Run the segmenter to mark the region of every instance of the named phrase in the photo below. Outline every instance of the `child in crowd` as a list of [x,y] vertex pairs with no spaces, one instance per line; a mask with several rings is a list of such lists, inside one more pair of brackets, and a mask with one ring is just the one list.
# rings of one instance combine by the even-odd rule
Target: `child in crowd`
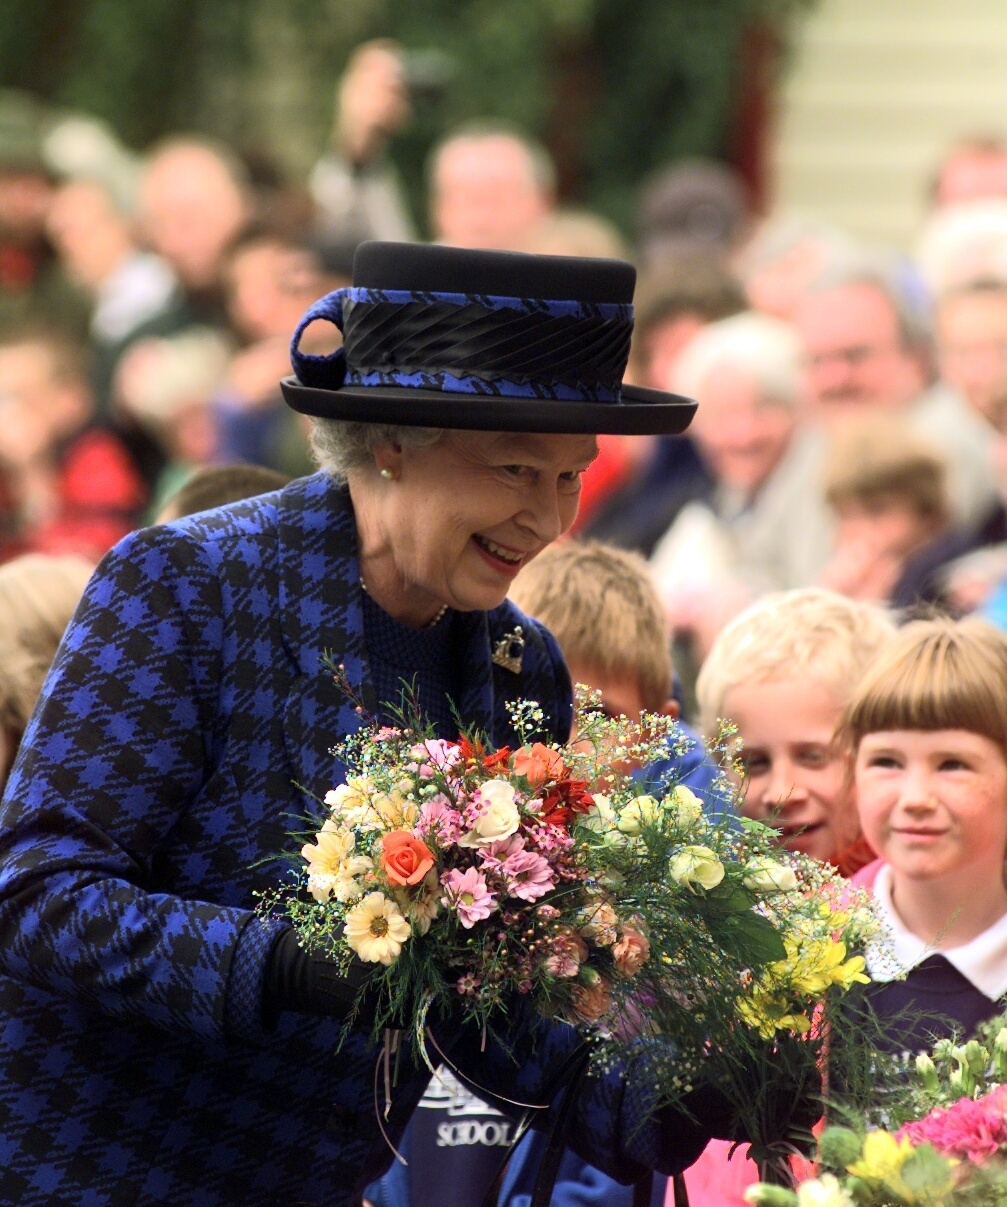
[[[709,737],[724,717],[737,727],[741,762],[745,775],[742,814],[778,826],[782,846],[834,864],[843,875],[851,875],[875,857],[860,834],[848,757],[834,738],[846,705],[863,675],[894,639],[894,625],[881,609],[817,587],[767,595],[731,621],[719,634],[700,673],[697,685],[702,732]],[[742,1207],[744,1188],[759,1180],[757,1166],[739,1153],[729,1160],[731,1145],[714,1140],[684,1176],[691,1207]]]
[[821,584],[854,598],[903,607],[934,600],[916,568],[921,559],[928,561],[926,551],[946,530],[951,512],[946,485],[946,466],[938,451],[915,435],[905,423],[886,416],[875,416],[838,431],[825,470],[825,496],[837,523],[833,555],[822,576]]
[[851,875],[875,856],[859,839],[859,828],[846,756],[833,740],[844,709],[859,680],[892,639],[895,627],[882,610],[820,588],[808,588],[767,595],[739,615],[719,634],[697,680],[701,728],[708,738],[715,730],[721,716],[737,726],[740,758],[745,774],[743,814],[778,826],[782,846],[835,864],[843,874]]
[[[610,716],[624,715],[635,722],[644,711],[678,718],[679,704],[673,697],[673,672],[669,627],[647,564],[639,555],[596,542],[565,541],[548,547],[518,575],[509,596],[525,612],[544,623],[556,637],[575,683],[583,683],[600,691],[602,708]],[[680,723],[685,749],[635,772],[649,787],[658,788],[663,781],[685,784],[698,794],[711,814],[725,809],[723,794],[717,791],[718,771],[707,758],[698,735]],[[635,1188],[620,1186],[567,1150],[561,1164],[552,1201],[558,1207],[632,1207]],[[515,1150],[504,1181],[499,1207],[529,1207],[545,1139],[533,1132]],[[667,1179],[655,1177],[651,1188],[652,1202],[662,1203]]]
[[0,792],[4,785],[18,746],[64,631],[74,612],[93,569],[92,563],[76,556],[27,554],[6,563],[0,569]]
[[[672,698],[673,673],[668,627],[645,561],[637,555],[597,543],[569,541],[550,546],[518,574],[509,596],[524,612],[544,623],[556,637],[574,679],[598,690],[605,713],[637,720],[644,711],[677,717],[679,704]],[[459,1100],[455,1080],[444,1078],[457,1101],[440,1089],[411,1122],[404,1139],[411,1168],[395,1165],[364,1197],[375,1207],[416,1207],[425,1192],[416,1186],[436,1164],[437,1207],[480,1207],[505,1154],[500,1137],[514,1135],[513,1123],[480,1101]],[[634,1207],[634,1188],[620,1185],[567,1150],[562,1159],[552,1200],[555,1207]],[[693,788],[711,811],[724,806],[716,790],[719,772],[707,759],[699,738],[682,725],[684,752],[670,751],[668,758],[637,773],[655,789],[666,778]],[[499,1197],[500,1207],[529,1207],[546,1138],[532,1131],[512,1153]],[[462,1143],[455,1140],[456,1132],[442,1130],[454,1116],[464,1114],[473,1120]],[[663,1203],[667,1179],[654,1176],[649,1203]],[[434,1122],[434,1108],[443,1112],[440,1125]],[[481,1155],[481,1181],[476,1179]]]
[[225,465],[204,466],[196,470],[173,495],[168,498],[155,518],[154,523],[164,524],[204,511],[283,488],[290,480],[286,475],[259,465],[234,463]]
[[868,968],[875,982],[864,991],[882,1019],[889,1019],[889,1043],[896,1051],[928,1049],[933,1035],[950,1034],[954,1024],[968,1036],[980,1022],[1002,1010],[1007,987],[1007,889],[1003,872],[1007,847],[1007,636],[982,621],[937,619],[907,625],[865,676],[847,707],[842,730],[854,755],[857,803],[865,836],[882,857],[854,879],[870,887],[893,935],[895,963],[909,974],[897,980],[880,951],[868,952]]
[[[681,706],[674,696],[674,674],[668,625],[647,564],[639,555],[596,542],[567,541],[550,546],[518,574],[509,596],[524,612],[545,624],[556,637],[575,683],[584,683],[601,693],[601,706],[608,715],[638,719],[642,711],[678,718]],[[651,788],[670,777],[697,792],[714,813],[724,804],[713,788],[719,772],[706,758],[700,737],[680,722],[683,753],[670,752],[668,757],[637,772]]]

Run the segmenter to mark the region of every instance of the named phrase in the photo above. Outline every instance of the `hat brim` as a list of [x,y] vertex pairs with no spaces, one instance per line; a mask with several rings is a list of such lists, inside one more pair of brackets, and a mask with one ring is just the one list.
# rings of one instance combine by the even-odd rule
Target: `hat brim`
[[371,387],[345,386],[336,391],[303,385],[292,375],[280,381],[285,403],[300,413],[314,417],[403,426],[492,431],[638,435],[683,433],[689,425],[698,406],[695,401],[675,394],[629,385],[623,386],[619,403],[558,401],[545,399],[476,395],[390,386]]

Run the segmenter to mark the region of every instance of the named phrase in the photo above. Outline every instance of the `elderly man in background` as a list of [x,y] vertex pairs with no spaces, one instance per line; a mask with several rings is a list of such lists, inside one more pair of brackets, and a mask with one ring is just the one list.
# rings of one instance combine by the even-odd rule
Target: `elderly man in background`
[[[665,260],[642,280],[634,299],[636,325],[628,370],[634,383],[654,389],[676,389],[676,365],[687,345],[708,324],[745,310],[744,296],[740,283],[718,260],[693,252]],[[705,498],[710,488],[709,473],[689,436],[653,437],[610,437],[619,442],[622,459],[621,476],[587,513],[578,532],[649,556],[684,505],[697,498]]]
[[708,499],[687,504],[655,549],[651,563],[673,627],[693,634],[701,653],[730,616],[762,591],[792,587],[812,581],[818,573],[823,524],[804,486],[819,452],[800,426],[802,407],[799,340],[789,324],[751,311],[712,324],[697,335],[678,361],[676,383],[701,402],[690,433],[714,483]]
[[993,431],[958,394],[936,379],[931,329],[921,307],[915,304],[904,287],[882,265],[864,264],[832,272],[811,288],[796,311],[796,323],[804,344],[807,388],[812,415],[826,430],[850,418],[859,418],[875,409],[903,416],[915,433],[943,451],[948,463],[952,508],[957,519],[965,524],[979,518],[996,493],[992,461]]
[[[352,55],[337,90],[336,111],[330,147],[313,169],[309,187],[319,211],[319,238],[324,247],[343,249],[369,238],[412,240],[416,236],[397,174],[386,153],[390,137],[405,126],[411,117],[409,61],[403,47],[389,39],[376,39],[362,44]],[[534,251],[555,208],[556,171],[546,149],[503,121],[477,121],[456,129],[435,147],[430,159],[428,212],[432,238],[447,245],[472,249]]]
[[475,122],[459,128],[436,147],[430,159],[430,218],[434,236],[440,243],[468,249],[522,250],[554,211],[556,182],[554,165],[545,148],[502,122]]

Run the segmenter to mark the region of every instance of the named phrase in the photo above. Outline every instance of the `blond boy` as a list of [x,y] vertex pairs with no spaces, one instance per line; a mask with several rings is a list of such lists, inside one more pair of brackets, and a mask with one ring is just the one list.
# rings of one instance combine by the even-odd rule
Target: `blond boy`
[[[609,716],[637,719],[643,711],[677,718],[680,706],[673,696],[673,672],[669,628],[646,562],[638,555],[596,542],[565,541],[548,547],[518,575],[508,595],[518,607],[547,626],[558,641],[574,680],[600,691],[602,708]],[[723,808],[722,797],[713,791],[719,774],[707,758],[698,736],[681,723],[684,753],[669,750],[669,757],[640,770],[641,778],[654,785],[667,777],[697,790],[711,809]]]
[[767,595],[741,614],[720,632],[700,673],[697,686],[702,731],[707,737],[715,731],[719,717],[727,718],[737,726],[741,763],[745,771],[743,814],[776,825],[783,846],[835,864],[848,875],[874,857],[858,839],[859,829],[847,759],[833,739],[844,708],[862,676],[894,637],[894,625],[881,609],[817,587]]

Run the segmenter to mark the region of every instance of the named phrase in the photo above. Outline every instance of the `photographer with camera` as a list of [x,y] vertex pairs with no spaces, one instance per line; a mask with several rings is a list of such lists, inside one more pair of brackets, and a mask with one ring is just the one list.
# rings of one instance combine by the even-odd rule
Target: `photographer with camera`
[[407,64],[402,48],[391,39],[377,39],[361,44],[352,55],[337,88],[335,117],[330,149],[316,164],[310,179],[310,188],[319,212],[320,242],[334,253],[349,256],[357,243],[367,239],[413,241],[417,236],[403,198],[398,176],[385,153],[389,137],[408,123],[411,113]]

